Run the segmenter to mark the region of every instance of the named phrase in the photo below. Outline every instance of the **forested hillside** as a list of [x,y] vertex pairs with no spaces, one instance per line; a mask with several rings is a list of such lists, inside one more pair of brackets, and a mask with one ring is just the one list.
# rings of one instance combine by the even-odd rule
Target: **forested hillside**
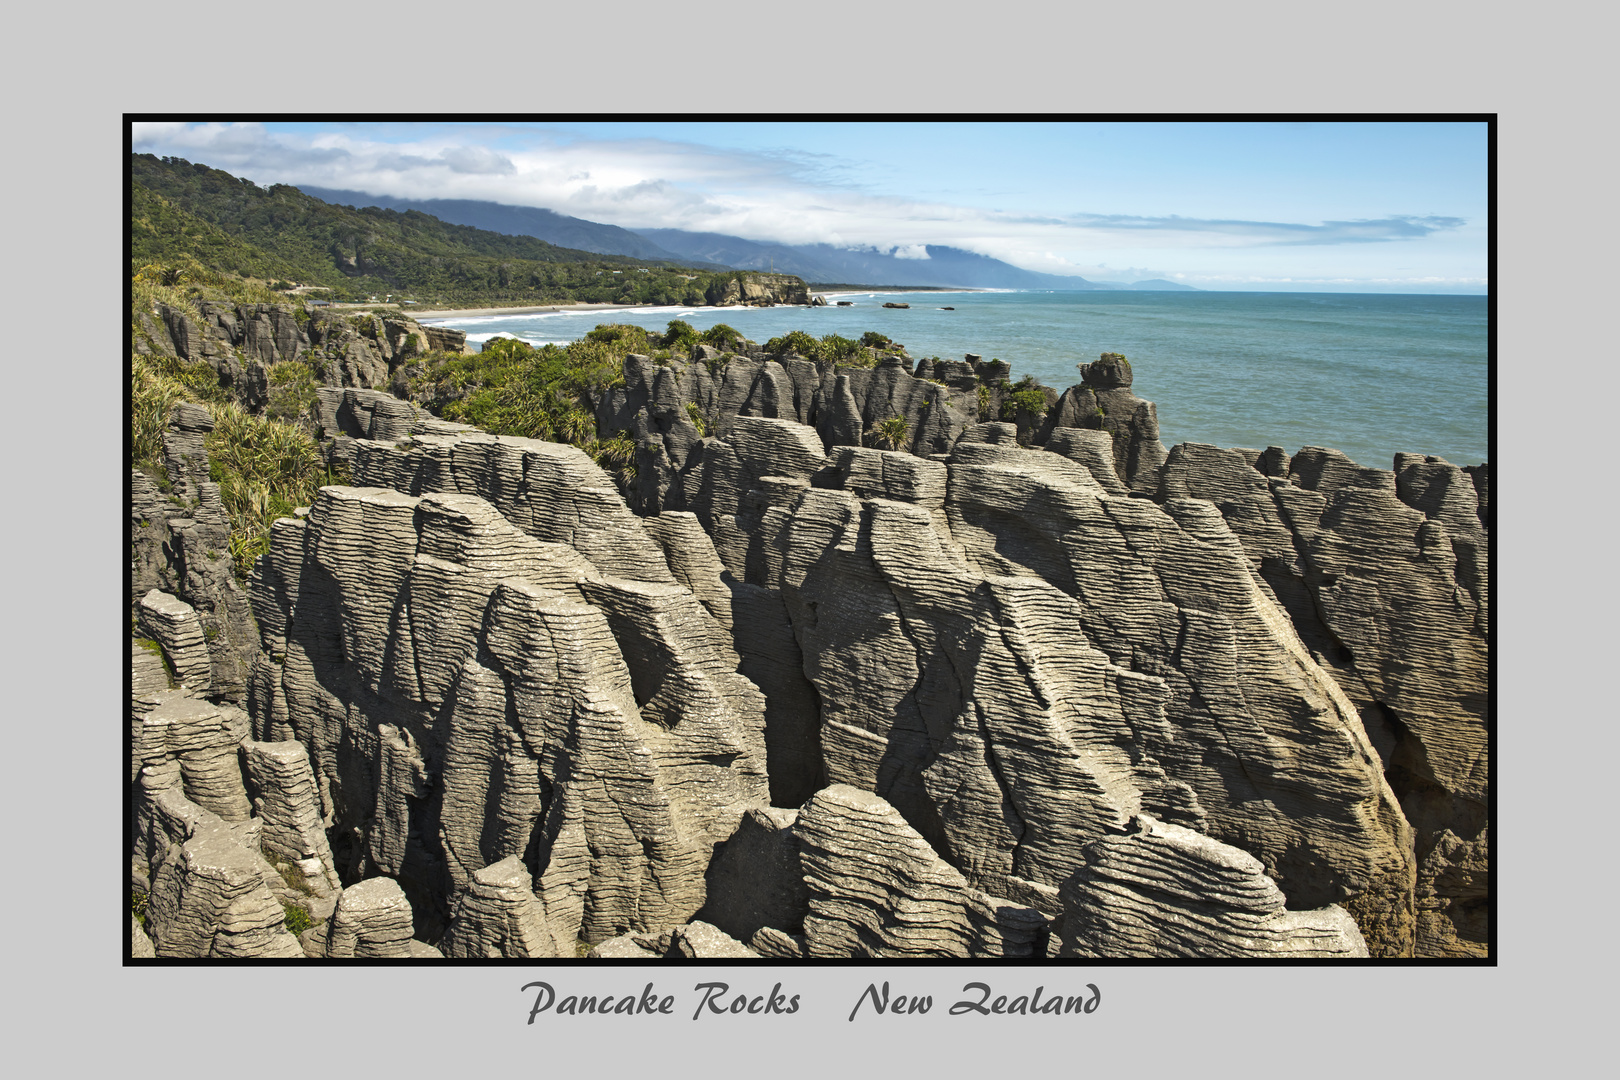
[[326,287],[334,300],[361,300],[389,293],[426,304],[573,302],[702,305],[711,291],[721,293],[735,273],[694,270],[672,262],[656,262],[562,248],[531,237],[506,235],[447,223],[421,212],[333,206],[284,184],[264,188],[216,169],[175,158],[132,156],[132,267],[154,263],[179,266],[197,264],[212,271]]

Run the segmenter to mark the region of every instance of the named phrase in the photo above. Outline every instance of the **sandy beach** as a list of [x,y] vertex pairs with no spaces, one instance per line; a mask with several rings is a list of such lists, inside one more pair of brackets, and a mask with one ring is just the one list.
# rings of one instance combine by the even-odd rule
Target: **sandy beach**
[[638,305],[601,303],[587,304],[526,306],[436,310],[417,310],[412,307],[402,307],[401,312],[415,319],[476,317],[496,315],[516,315],[550,313],[570,311],[597,311],[633,307]]

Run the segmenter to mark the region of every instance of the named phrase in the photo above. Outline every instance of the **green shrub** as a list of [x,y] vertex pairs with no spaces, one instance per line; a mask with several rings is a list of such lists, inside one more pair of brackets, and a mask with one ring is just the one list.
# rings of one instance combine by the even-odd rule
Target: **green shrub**
[[584,341],[596,343],[623,345],[622,354],[637,353],[650,353],[654,347],[651,336],[643,327],[626,324],[599,325],[584,336]]
[[910,430],[908,422],[904,417],[896,416],[876,423],[868,432],[879,449],[900,450],[905,443]]
[[700,335],[701,343],[710,345],[723,349],[739,349],[746,340],[743,334],[726,324],[722,323],[717,323]]
[[1014,420],[1019,409],[1036,418],[1045,415],[1048,405],[1045,393],[1031,376],[1026,375],[1016,384],[1004,398],[1001,407],[1001,420]]
[[874,362],[861,342],[846,338],[834,333],[829,333],[818,340],[804,331],[795,330],[766,342],[763,346],[766,352],[779,356],[789,353],[796,353],[812,360],[850,363],[856,366],[871,366]]
[[779,356],[789,353],[796,353],[812,359],[819,359],[822,352],[821,344],[814,337],[803,331],[795,330],[785,335],[768,340],[763,346],[764,350],[773,355]]
[[669,348],[678,348],[687,353],[701,340],[697,331],[689,324],[681,320],[670,320],[667,325],[666,332],[662,337],[662,344]]
[[147,910],[149,902],[149,893],[135,889],[132,893],[131,908],[131,913],[143,928],[147,925]]
[[685,406],[689,418],[698,431],[700,437],[707,437],[708,427],[706,420],[702,411],[695,402],[690,402]]

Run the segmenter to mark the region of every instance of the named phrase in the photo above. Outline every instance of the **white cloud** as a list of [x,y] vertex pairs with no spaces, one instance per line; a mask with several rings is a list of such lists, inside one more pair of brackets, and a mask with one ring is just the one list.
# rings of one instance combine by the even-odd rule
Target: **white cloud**
[[[845,165],[834,158],[791,151],[745,152],[661,139],[596,139],[558,132],[445,126],[406,131],[405,141],[386,141],[376,129],[355,125],[310,135],[271,133],[258,124],[165,124],[137,124],[133,141],[138,151],[181,155],[263,183],[304,184],[413,198],[475,199],[538,207],[629,228],[666,227],[737,235],[754,240],[874,248],[908,259],[927,259],[927,244],[954,246],[1045,272],[1126,281],[1191,273],[1189,281],[1203,280],[1196,270],[1248,253],[1225,270],[1248,269],[1264,251],[1274,269],[1300,265],[1305,251],[1403,248],[1402,262],[1411,262],[1408,243],[1457,231],[1460,219],[1401,215],[1369,220],[1298,223],[1097,214],[1041,216],[1007,214],[943,203],[878,196],[844,181]],[[1112,271],[1102,264],[1144,263]],[[1180,263],[1180,271],[1149,266]]]

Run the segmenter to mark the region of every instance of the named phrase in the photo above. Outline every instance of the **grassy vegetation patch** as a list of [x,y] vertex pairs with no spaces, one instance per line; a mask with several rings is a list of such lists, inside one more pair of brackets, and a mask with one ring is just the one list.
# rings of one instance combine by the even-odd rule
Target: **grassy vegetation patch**
[[284,912],[284,924],[287,930],[296,937],[316,925],[315,921],[304,908],[291,902],[283,901],[282,905]]
[[297,506],[311,504],[320,485],[333,482],[311,435],[302,428],[268,416],[256,416],[232,402],[212,407],[216,427],[205,439],[212,480],[220,486],[221,499],[231,523],[230,552],[236,575],[245,580],[255,559],[269,550],[271,523],[278,518],[291,516]]

